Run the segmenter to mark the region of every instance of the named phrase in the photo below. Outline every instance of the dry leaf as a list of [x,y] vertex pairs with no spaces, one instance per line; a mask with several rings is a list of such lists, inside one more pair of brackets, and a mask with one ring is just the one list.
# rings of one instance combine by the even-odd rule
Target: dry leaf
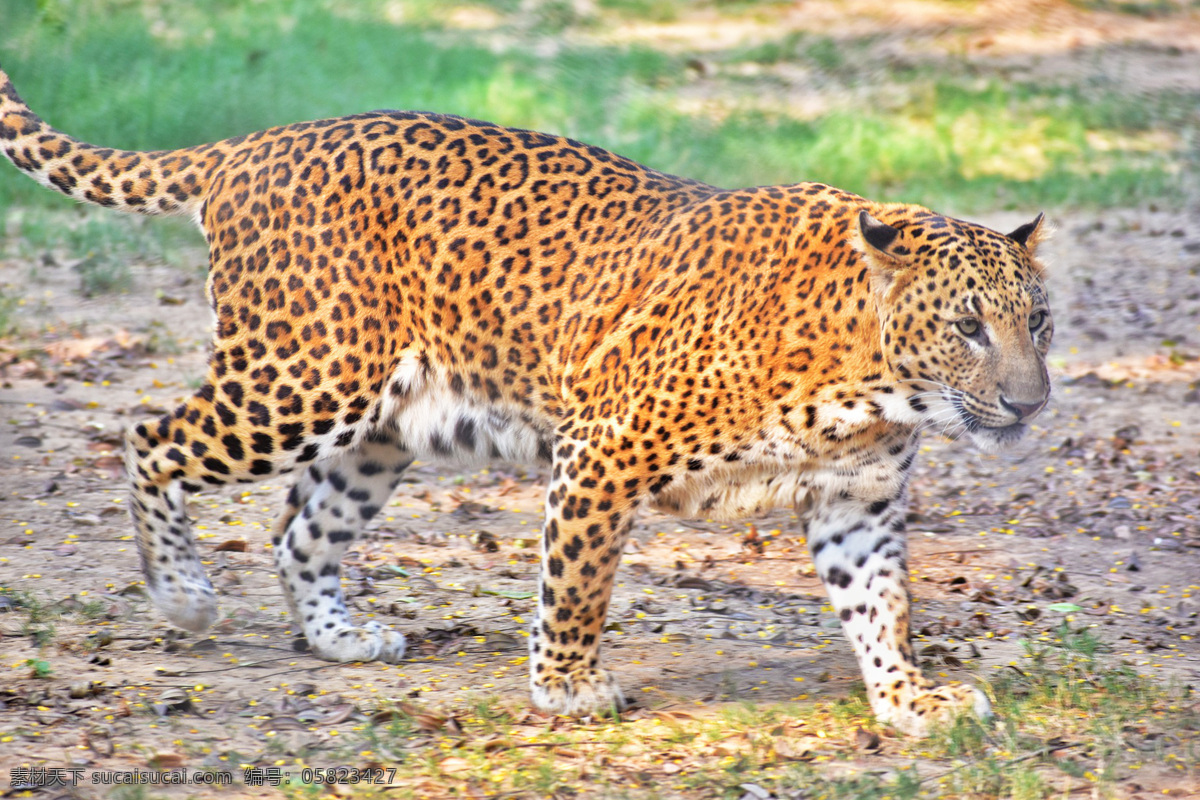
[[666,721],[695,720],[697,715],[685,710],[664,710],[651,711],[651,716]]
[[734,756],[739,755],[745,752],[750,748],[750,744],[744,735],[740,735],[731,736],[713,744],[711,749],[714,754],[724,756]]
[[102,456],[92,461],[90,465],[97,470],[107,474],[107,476],[115,480],[121,478],[124,473],[124,458],[117,456]]
[[816,753],[822,745],[822,740],[816,737],[804,737],[800,739],[781,738],[772,743],[777,756],[784,759],[809,761],[814,758]]
[[105,350],[109,346],[110,340],[103,337],[90,337],[88,338],[63,340],[46,344],[44,350],[51,358],[58,361],[67,362],[84,359],[98,352]]
[[479,531],[471,536],[470,540],[473,547],[480,552],[497,552],[499,548],[496,536],[488,531]]
[[165,751],[157,753],[147,761],[147,765],[156,769],[173,769],[181,767],[186,763],[184,757],[180,754],[172,752]]
[[345,703],[334,706],[328,710],[327,716],[320,720],[320,724],[325,725],[336,725],[345,721],[354,715],[357,710],[355,706],[349,703]]
[[28,359],[3,365],[0,369],[0,375],[6,378],[13,379],[19,379],[24,378],[41,380],[46,378],[47,374],[39,363],[31,359]]
[[414,726],[418,731],[428,733],[435,733],[441,731],[445,725],[448,717],[430,713],[420,713],[413,716]]
[[260,728],[264,730],[273,731],[302,730],[308,730],[310,726],[297,718],[286,716],[280,716],[268,720],[261,724]]
[[855,729],[855,743],[859,750],[876,750],[880,748],[881,744],[880,736],[874,732],[868,731],[860,726]]
[[[111,732],[108,728],[96,725],[84,732],[82,736],[82,744],[87,748],[102,756],[111,756],[115,750],[115,746]],[[126,712],[117,716],[130,716],[126,707]]]
[[557,757],[568,759],[582,759],[587,757],[583,752],[567,746],[555,746],[548,749],[548,751]]

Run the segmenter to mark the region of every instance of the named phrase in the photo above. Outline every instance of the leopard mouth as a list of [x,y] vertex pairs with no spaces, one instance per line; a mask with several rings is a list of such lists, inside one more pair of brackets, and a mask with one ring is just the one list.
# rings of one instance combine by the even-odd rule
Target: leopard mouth
[[1013,444],[1025,435],[1029,429],[1029,424],[1019,421],[1003,425],[993,426],[985,424],[977,415],[965,407],[962,396],[955,395],[951,399],[961,424],[960,433],[965,435],[978,446],[990,450]]
[[985,431],[994,436],[1019,436],[1024,434],[1030,427],[1027,423],[1021,422],[1017,422],[1006,425],[996,426],[986,426],[980,425],[975,431]]
[[1013,444],[1023,437],[1029,429],[1029,425],[1022,422],[1017,422],[1001,426],[985,426],[976,421],[976,425],[972,427],[968,426],[968,434],[974,444],[985,449],[994,449],[1003,447]]

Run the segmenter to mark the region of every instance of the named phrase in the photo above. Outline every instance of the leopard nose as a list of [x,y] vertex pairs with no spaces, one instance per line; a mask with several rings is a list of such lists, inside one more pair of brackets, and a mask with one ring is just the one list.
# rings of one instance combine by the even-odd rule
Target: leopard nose
[[1011,401],[1001,396],[999,401],[1003,407],[1017,417],[1019,421],[1024,421],[1036,415],[1045,406],[1047,399],[1045,398],[1035,403],[1027,403]]

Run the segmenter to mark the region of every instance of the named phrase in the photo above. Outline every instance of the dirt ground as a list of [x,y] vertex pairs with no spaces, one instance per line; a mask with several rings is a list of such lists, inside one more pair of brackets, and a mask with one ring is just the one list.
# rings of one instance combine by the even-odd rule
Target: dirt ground
[[[174,631],[149,605],[141,584],[120,471],[120,431],[138,420],[163,413],[195,389],[203,372],[209,317],[202,295],[204,254],[198,246],[187,270],[136,264],[133,290],[81,298],[73,263],[54,257],[0,260],[0,286],[22,287],[21,335],[0,345],[0,587],[31,596],[39,607],[34,619],[13,595],[0,595],[0,769],[23,765],[105,770],[269,766],[283,753],[300,754],[314,767],[346,764],[339,738],[386,700],[460,709],[493,696],[513,707],[526,703],[525,628],[533,613],[543,476],[525,467],[499,465],[473,473],[418,463],[343,567],[350,604],[357,612],[397,626],[410,637],[410,658],[400,665],[331,665],[299,652],[272,571],[267,529],[287,487],[283,482],[241,487],[191,497],[196,536],[221,597],[223,618],[206,636]],[[967,445],[929,437],[918,465],[909,527],[918,645],[931,669],[960,680],[983,679],[1022,658],[1024,642],[1048,636],[1069,615],[1073,627],[1092,626],[1111,660],[1184,685],[1200,681],[1200,208],[1075,212],[1055,218],[1059,233],[1044,248],[1057,330],[1053,352],[1054,400],[1026,440],[1004,455],[980,455]],[[648,515],[635,527],[612,603],[606,656],[631,700],[651,708],[838,698],[848,694],[859,674],[807,556],[802,528],[789,512],[732,525]],[[1132,48],[1119,53],[1162,78],[1160,50]],[[1002,60],[1018,49],[1004,36],[977,46]],[[978,219],[1006,231],[1028,218],[1004,213]],[[45,794],[102,796],[64,787]],[[1050,610],[1058,602],[1081,607],[1074,613]]]

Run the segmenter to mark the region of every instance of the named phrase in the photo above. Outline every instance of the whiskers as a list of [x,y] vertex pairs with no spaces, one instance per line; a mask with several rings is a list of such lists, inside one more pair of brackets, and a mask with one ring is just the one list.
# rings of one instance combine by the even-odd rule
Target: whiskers
[[972,399],[969,394],[939,381],[920,378],[898,379],[897,384],[906,384],[918,390],[905,396],[910,405],[921,414],[920,421],[917,425],[917,432],[930,432],[953,440],[968,438],[985,451],[993,451],[1006,447],[1019,440],[1029,427],[1022,423],[993,425],[988,422],[997,415],[990,411],[977,412],[969,407]]
[[980,427],[979,421],[964,408],[962,392],[947,384],[933,380],[916,378],[918,379],[900,379],[895,382],[912,385],[922,389],[908,396],[910,403],[914,400],[926,406],[923,419],[917,428],[919,432],[932,432],[951,439],[957,439],[965,434],[973,432]]
[[951,439],[959,439],[963,434],[971,431],[969,420],[964,418],[962,414],[952,401],[949,405],[943,406],[927,416],[918,428],[922,432],[931,431]]

